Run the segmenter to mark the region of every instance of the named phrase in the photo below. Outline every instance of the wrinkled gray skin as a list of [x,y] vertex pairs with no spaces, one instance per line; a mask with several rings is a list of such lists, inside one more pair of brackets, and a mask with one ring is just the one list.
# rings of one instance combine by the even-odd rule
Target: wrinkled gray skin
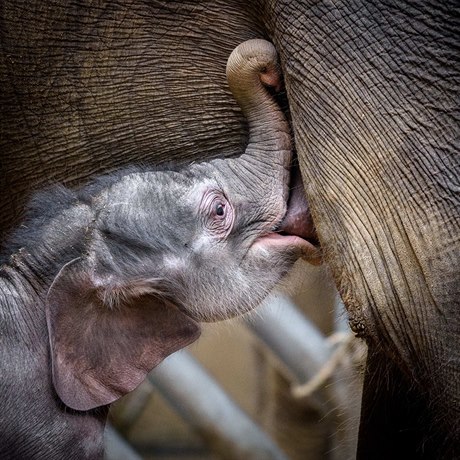
[[[309,246],[303,239],[275,232],[286,214],[291,147],[287,121],[261,83],[279,84],[275,49],[267,41],[254,40],[237,47],[228,64],[228,81],[249,121],[250,139],[247,149],[238,159],[238,165],[245,165],[245,174],[240,176],[234,159],[214,160],[176,169],[129,169],[100,179],[77,192],[57,186],[35,199],[29,217],[14,236],[0,271],[1,336],[0,385],[2,389],[0,428],[0,458],[19,459],[98,458],[102,453],[102,435],[107,405],[136,387],[150,370],[166,356],[190,343],[199,336],[199,322],[225,319],[245,312],[257,305]],[[269,161],[272,166],[268,175],[264,168]]]
[[29,1],[2,1],[0,54],[2,189],[1,227],[12,229],[32,188],[57,180],[73,185],[85,183],[90,176],[139,160],[155,163],[236,155],[245,141],[245,123],[222,78],[227,57],[234,47],[248,38],[269,37],[280,53],[298,156],[309,202],[324,255],[349,312],[352,326],[367,341],[370,350],[365,383],[359,451],[360,458],[394,458],[397,452],[407,458],[458,458],[460,407],[459,371],[460,225],[458,141],[459,121],[458,2],[375,0],[321,1],[268,1],[114,2],[91,8],[83,2]]

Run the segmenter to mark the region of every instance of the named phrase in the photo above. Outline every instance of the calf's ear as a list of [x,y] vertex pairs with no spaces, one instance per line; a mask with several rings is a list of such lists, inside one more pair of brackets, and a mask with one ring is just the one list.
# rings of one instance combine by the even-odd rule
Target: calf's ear
[[51,349],[52,371],[53,384],[60,399],[70,408],[83,411],[111,403],[138,386],[149,371],[157,365],[167,356],[196,340],[201,332],[197,323],[155,292],[154,281],[118,280],[116,275],[97,276],[94,270],[87,267],[81,259],[76,259],[63,267],[54,281],[47,295],[46,312]]

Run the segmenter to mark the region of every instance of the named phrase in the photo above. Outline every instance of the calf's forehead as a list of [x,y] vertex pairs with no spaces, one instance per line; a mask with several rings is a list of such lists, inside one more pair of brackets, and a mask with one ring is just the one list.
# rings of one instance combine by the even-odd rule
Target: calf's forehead
[[127,175],[109,189],[105,191],[102,198],[99,202],[97,211],[99,227],[107,231],[132,236],[138,239],[143,237],[176,240],[179,236],[181,241],[185,238],[187,244],[199,229],[200,221],[200,205],[203,195],[214,183],[212,179],[194,176],[173,171],[160,171],[158,172],[138,173]]
[[129,203],[133,206],[144,207],[148,208],[153,206],[174,203],[180,199],[188,201],[198,197],[201,191],[210,186],[213,181],[210,178],[194,176],[186,171],[182,172],[172,171],[154,171],[156,172],[137,173],[128,175],[124,177],[107,191],[106,199],[109,205],[115,205],[118,203]]

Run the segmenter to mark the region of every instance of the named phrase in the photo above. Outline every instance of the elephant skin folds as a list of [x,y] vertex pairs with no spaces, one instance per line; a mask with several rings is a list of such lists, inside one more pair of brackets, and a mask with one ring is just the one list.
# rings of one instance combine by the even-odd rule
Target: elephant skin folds
[[[361,458],[389,458],[394,456],[389,442],[398,430],[412,432],[406,451],[427,458],[453,458],[460,455],[460,322],[460,218],[458,145],[459,113],[455,95],[459,94],[458,61],[453,59],[459,44],[455,16],[459,11],[455,2],[435,4],[427,1],[412,4],[389,1],[367,2],[357,0],[330,5],[320,1],[311,6],[285,0],[271,5],[269,25],[281,56],[298,156],[308,200],[325,261],[329,265],[350,316],[350,324],[357,334],[365,338],[372,354],[380,358],[370,366],[364,389],[362,439],[366,433],[367,439]],[[387,414],[393,426],[381,425],[381,429],[388,429],[388,436],[375,428],[383,412],[371,409],[372,394],[392,384],[386,377],[387,360],[396,365],[391,372],[401,384],[401,393],[395,392],[402,416],[396,410]],[[383,391],[378,408],[383,408],[390,393]]]
[[[395,458],[392,439],[414,424],[405,449],[409,458],[459,458],[460,419],[459,370],[460,229],[458,143],[459,122],[458,103],[458,1],[419,1],[415,2],[350,0],[345,2],[268,1],[138,2],[111,2],[95,7],[94,3],[46,0],[22,2],[3,0],[1,9],[0,86],[1,190],[0,229],[5,236],[22,221],[24,204],[32,192],[54,181],[73,187],[83,186],[91,177],[137,161],[150,164],[231,158],[240,154],[248,139],[248,125],[225,83],[225,60],[236,45],[250,38],[270,37],[280,55],[296,148],[309,205],[324,260],[333,275],[347,307],[353,329],[367,340],[374,360],[369,362],[363,408],[361,458]],[[252,183],[250,172],[264,165],[254,164],[242,178],[242,188]],[[389,424],[379,424],[386,405]],[[400,386],[400,392],[385,391],[393,383]],[[381,395],[371,404],[373,389]]]

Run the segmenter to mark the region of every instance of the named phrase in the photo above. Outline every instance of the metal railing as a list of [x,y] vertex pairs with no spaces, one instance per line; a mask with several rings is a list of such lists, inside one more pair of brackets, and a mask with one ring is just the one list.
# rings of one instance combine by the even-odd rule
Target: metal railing
[[[334,340],[328,339],[296,306],[288,297],[279,294],[273,296],[258,308],[257,314],[250,317],[245,321],[246,325],[274,356],[282,373],[292,382],[294,395],[304,399],[324,417],[335,417],[334,423],[339,426],[344,423],[347,416],[348,392],[341,387],[342,383],[333,379],[333,369],[347,350],[347,346],[353,339],[342,313],[343,306],[340,300],[335,303],[336,315]],[[201,437],[212,452],[222,459],[269,460],[282,460],[287,458],[278,446],[226,393],[219,385],[187,351],[180,351],[169,357],[150,373],[143,389],[145,399],[145,392],[158,391],[175,410]],[[112,427],[108,427],[106,460],[137,460],[141,458]],[[134,419],[137,412],[133,409]]]

